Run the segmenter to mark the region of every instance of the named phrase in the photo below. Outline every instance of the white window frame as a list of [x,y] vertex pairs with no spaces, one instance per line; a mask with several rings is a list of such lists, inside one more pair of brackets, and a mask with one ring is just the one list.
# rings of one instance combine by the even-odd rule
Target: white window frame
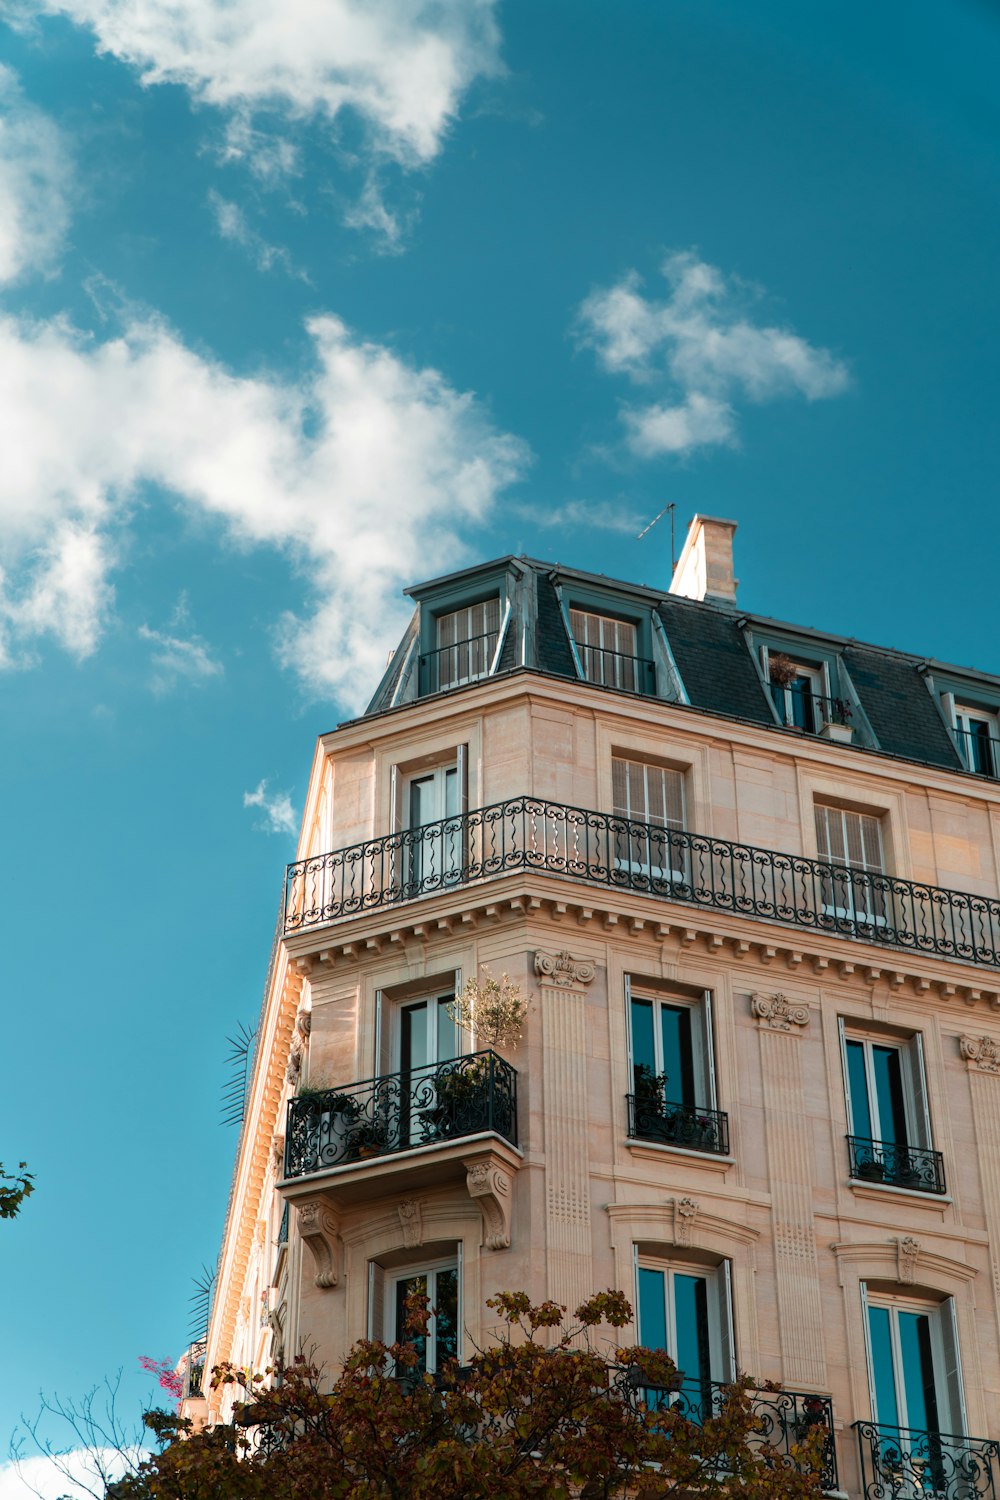
[[905,1408],[905,1383],[898,1328],[898,1314],[904,1312],[928,1316],[936,1402],[948,1425],[938,1429],[942,1434],[963,1437],[968,1431],[955,1299],[950,1296],[937,1303],[888,1293],[870,1292],[865,1281],[860,1284],[872,1421],[881,1423],[877,1408],[875,1376],[869,1317],[869,1308],[887,1309],[890,1314],[890,1334],[894,1384],[900,1417],[899,1428],[921,1432],[927,1429],[913,1429]]
[[[687,787],[684,771],[631,755],[613,752],[611,760],[612,815],[670,831],[683,832],[686,826]],[[653,881],[667,881],[677,884],[687,883],[688,861],[686,849],[669,847],[670,867],[654,864],[654,842],[639,835],[616,835],[627,839],[629,846],[627,856],[616,848],[614,852],[615,869]],[[654,816],[650,810],[649,785],[650,773],[675,778],[681,807],[680,817]],[[643,806],[632,806],[632,776],[628,770],[624,774],[626,805],[620,805],[616,795],[616,765],[641,768],[643,775]],[[665,784],[663,790],[663,806],[668,806]],[[633,857],[637,852],[647,857],[637,859]]]
[[[435,692],[450,689],[490,676],[495,671],[498,648],[502,633],[502,616],[501,599],[498,593],[477,602],[435,615],[434,635],[438,666]],[[446,622],[454,622],[454,640],[442,641],[442,634],[448,634]],[[474,655],[479,658],[478,666],[473,659]],[[447,655],[448,669],[444,669]],[[473,651],[474,642],[478,650]]]
[[724,1258],[715,1268],[647,1255],[633,1244],[633,1282],[636,1313],[637,1342],[641,1343],[639,1276],[640,1268],[664,1274],[665,1320],[667,1336],[666,1352],[676,1363],[677,1353],[675,1299],[672,1293],[673,1278],[677,1275],[703,1280],[707,1287],[710,1381],[727,1384],[736,1378],[735,1344],[734,1340],[731,1263]]
[[663,1073],[662,1026],[659,1020],[659,1009],[663,1005],[673,1008],[686,1008],[692,1012],[692,1063],[697,1085],[708,1094],[707,1100],[696,1100],[696,1108],[717,1111],[712,994],[706,990],[698,997],[682,996],[660,991],[642,982],[641,978],[625,975],[625,984],[629,1093],[634,1093],[634,1053],[632,1027],[632,1000],[653,1001],[655,1075]]
[[[851,871],[857,871],[866,875],[885,875],[885,841],[882,818],[879,812],[844,808],[816,797],[813,808],[818,861]],[[841,885],[835,885],[830,893],[847,898],[847,906],[834,901],[822,901],[821,908],[823,915],[876,927],[889,925],[886,911],[870,910],[857,903],[858,887],[852,879]],[[868,819],[874,824],[878,846],[877,863],[863,855],[861,859],[852,859],[848,852],[850,845],[847,822],[849,818]],[[820,831],[820,812],[825,813],[828,824],[832,816],[840,817],[844,857],[830,853],[831,843],[828,828],[822,838]],[[859,884],[861,894],[880,894],[869,890],[862,880]],[[860,828],[860,844],[865,847],[864,829]],[[886,891],[883,898],[888,904],[892,894]]]
[[997,777],[1000,773],[1000,716],[997,711],[966,705],[952,699],[952,718],[961,757],[967,769],[972,770],[971,755],[972,724],[985,724],[989,731],[989,753],[992,764],[989,771],[976,773]]
[[[817,699],[830,703],[833,698],[829,665],[826,661],[811,663],[801,660],[796,654],[778,647],[763,645],[760,650],[761,663],[764,677],[772,697],[777,689],[782,692],[785,716],[782,725],[787,728],[799,728],[794,724],[792,697],[790,687],[772,681],[770,674],[770,658],[772,654],[788,657],[799,676],[809,679],[811,683],[813,702]],[[815,723],[813,733],[819,734],[824,721],[825,708],[821,702],[814,710]]]
[[922,1034],[916,1033],[906,1040],[851,1026],[841,1016],[838,1020],[848,1120],[851,1134],[861,1136],[855,1128],[847,1050],[848,1041],[861,1044],[864,1050],[868,1110],[873,1129],[880,1130],[870,1138],[876,1142],[886,1139],[880,1123],[880,1113],[875,1083],[872,1050],[875,1046],[893,1049],[900,1054],[903,1102],[907,1133],[907,1145],[916,1150],[934,1150]]
[[[643,688],[639,653],[639,626],[636,621],[602,613],[592,608],[569,604],[570,631],[585,681],[626,691],[641,692]],[[622,681],[623,657],[632,660],[633,682],[631,686]],[[623,631],[629,633],[624,642],[619,635]],[[583,628],[583,635],[578,634],[578,622]],[[623,644],[630,644],[631,650],[623,650]]]
[[[456,1271],[457,1292],[456,1305],[456,1354],[461,1361],[464,1322],[462,1260],[462,1247],[459,1243],[455,1254],[429,1262],[403,1266],[385,1270],[373,1262],[369,1263],[370,1298],[373,1288],[372,1266],[382,1273],[382,1332],[379,1336],[388,1346],[397,1341],[395,1326],[396,1288],[398,1284],[419,1276],[426,1276],[428,1280],[427,1295],[432,1309],[428,1323],[426,1372],[432,1374],[437,1373],[436,1316],[433,1310],[436,1299],[436,1278],[439,1271]],[[378,1299],[372,1298],[369,1307]]]

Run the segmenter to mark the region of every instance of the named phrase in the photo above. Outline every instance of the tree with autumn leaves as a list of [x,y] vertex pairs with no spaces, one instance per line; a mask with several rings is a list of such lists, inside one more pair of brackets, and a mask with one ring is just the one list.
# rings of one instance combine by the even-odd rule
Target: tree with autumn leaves
[[691,1402],[674,1399],[681,1388],[678,1372],[664,1352],[598,1341],[602,1323],[616,1335],[631,1322],[632,1309],[622,1293],[611,1291],[590,1298],[567,1325],[563,1308],[549,1301],[534,1306],[524,1293],[502,1293],[488,1303],[500,1323],[500,1337],[463,1368],[453,1361],[434,1377],[420,1372],[429,1311],[425,1298],[410,1300],[406,1341],[390,1346],[366,1339],[355,1344],[331,1389],[305,1360],[255,1377],[228,1365],[215,1370],[212,1384],[237,1388],[236,1423],[195,1431],[189,1420],[160,1411],[145,1418],[160,1447],[129,1476],[108,1487],[105,1500],[525,1500],[538,1496],[550,1500],[649,1500],[696,1495],[707,1500],[800,1500],[819,1496],[825,1424],[799,1420],[780,1452],[765,1442],[750,1380],[737,1381],[695,1421]]

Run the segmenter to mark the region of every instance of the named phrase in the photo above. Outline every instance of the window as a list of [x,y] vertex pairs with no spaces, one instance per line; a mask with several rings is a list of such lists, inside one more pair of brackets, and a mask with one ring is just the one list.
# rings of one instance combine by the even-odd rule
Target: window
[[498,595],[480,602],[436,617],[436,649],[428,659],[428,691],[435,691],[458,686],[485,676],[490,672],[499,639],[500,623],[500,601]]
[[463,767],[459,760],[412,776],[406,784],[405,793],[409,833],[406,843],[408,858],[407,881],[414,893],[451,884],[460,879],[463,862],[464,832],[460,815],[463,809]]
[[728,1152],[728,1121],[726,1115],[715,1109],[715,1089],[711,1031],[711,1007],[709,995],[696,1000],[647,992],[627,981],[631,1048],[630,1137],[723,1154]]
[[847,698],[834,696],[836,682],[845,676],[843,664],[835,657],[828,660],[811,660],[765,645],[760,648],[761,662],[779,723],[809,734],[817,734],[843,741],[851,739],[852,709]]
[[615,869],[643,881],[684,882],[687,862],[686,851],[681,844],[671,844],[670,831],[684,832],[684,778],[681,772],[635,760],[612,757],[613,810],[615,817],[646,826],[613,831]]
[[956,703],[954,710],[955,730],[964,764],[971,771],[995,778],[1000,777],[1000,732],[997,714],[986,710],[962,706]]
[[448,1359],[458,1358],[461,1321],[459,1262],[454,1257],[428,1265],[389,1272],[375,1262],[369,1262],[369,1337],[383,1339],[387,1344],[408,1341],[405,1300],[412,1295],[426,1296],[430,1302],[431,1314],[426,1335],[414,1338],[418,1353],[417,1372],[435,1374],[441,1370]]
[[877,816],[817,803],[815,809],[817,848],[819,858],[841,868],[820,877],[821,908],[824,916],[864,926],[887,926],[888,891],[886,880],[878,878],[884,874],[881,822]]
[[632,622],[571,607],[570,625],[586,681],[633,692],[650,690],[644,675],[653,668],[638,656],[638,627]]
[[676,1392],[646,1392],[647,1406],[680,1404],[685,1415],[698,1422],[713,1414],[713,1386],[735,1378],[729,1264],[725,1261],[717,1270],[707,1270],[692,1266],[663,1265],[636,1256],[636,1292],[640,1344],[648,1348],[666,1350],[676,1365],[682,1380]]
[[930,1118],[921,1037],[917,1035],[904,1042],[881,1036],[849,1033],[840,1021],[848,1115],[851,1177],[861,1180],[934,1192],[945,1191],[940,1153],[933,1151]]
[[966,1429],[954,1301],[950,1298],[937,1305],[875,1294],[862,1283],[873,1419],[881,1427],[906,1430],[900,1436],[916,1439],[926,1433],[962,1435]]

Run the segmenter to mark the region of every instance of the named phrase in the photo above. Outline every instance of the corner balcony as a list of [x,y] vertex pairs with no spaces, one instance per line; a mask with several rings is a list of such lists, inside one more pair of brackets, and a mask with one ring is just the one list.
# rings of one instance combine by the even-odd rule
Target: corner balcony
[[848,1136],[851,1179],[942,1195],[946,1192],[942,1153],[901,1144],[883,1142],[855,1136]]
[[813,932],[857,939],[886,948],[1000,969],[1000,901],[836,864],[524,796],[299,861],[286,869],[284,931],[287,936],[427,896],[478,885],[520,871],[539,873],[578,884],[651,896],[682,906],[704,908]]
[[[825,1493],[839,1490],[832,1401],[829,1397],[780,1389],[755,1389],[749,1394],[754,1425],[749,1441],[751,1447],[760,1451],[768,1467],[797,1468],[801,1464],[791,1451],[819,1431],[821,1436],[820,1486]],[[615,1382],[623,1395],[633,1403],[641,1403],[650,1411],[670,1409],[697,1424],[724,1415],[731,1387],[721,1382],[689,1380],[679,1371],[677,1385],[670,1389],[643,1385],[641,1370],[636,1365],[621,1369]]]
[[996,1500],[1000,1444],[996,1440],[901,1428],[870,1422],[854,1423],[859,1443],[863,1500]]

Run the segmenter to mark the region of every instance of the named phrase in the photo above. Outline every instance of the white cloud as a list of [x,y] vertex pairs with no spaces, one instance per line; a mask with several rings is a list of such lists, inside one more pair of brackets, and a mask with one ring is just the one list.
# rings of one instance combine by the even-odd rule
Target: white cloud
[[265,832],[295,834],[297,827],[297,818],[288,792],[276,792],[269,795],[267,791],[268,783],[266,778],[261,780],[254,792],[243,792],[243,808],[258,807],[265,813],[265,823],[258,825]]
[[583,342],[593,348],[607,372],[624,375],[640,388],[663,388],[666,399],[626,404],[622,412],[630,447],[641,456],[684,452],[698,447],[735,441],[737,427],[734,402],[741,397],[757,404],[792,395],[814,400],[839,395],[849,383],[847,367],[827,350],[814,346],[786,328],[754,323],[746,310],[752,298],[747,289],[687,251],[669,256],[661,267],[670,292],[662,302],[644,297],[638,275],[632,271],[613,287],[593,292],[580,308],[579,329]]
[[46,114],[27,103],[11,70],[0,63],[0,283],[12,282],[29,272],[48,272],[64,239],[68,222],[67,200],[70,184],[69,154],[57,126]]
[[533,521],[536,525],[547,529],[564,528],[568,531],[575,529],[600,530],[624,534],[634,534],[644,523],[642,517],[623,503],[607,501],[591,502],[579,500],[571,500],[557,507],[547,510],[541,507],[516,507],[517,513]]
[[443,570],[463,558],[463,529],[484,519],[500,490],[517,478],[528,458],[521,442],[495,430],[472,394],[456,392],[435,370],[413,368],[384,346],[357,340],[335,316],[314,317],[309,323],[316,361],[299,380],[238,376],[186,346],[160,322],[132,317],[119,337],[97,343],[63,323],[33,324],[0,316],[0,562],[0,641],[13,661],[46,634],[81,656],[95,649],[109,608],[116,553],[140,487],[156,484],[196,512],[216,518],[235,542],[279,549],[305,578],[303,609],[280,620],[279,656],[313,691],[337,695],[349,709],[363,704],[408,616],[397,593],[416,571]]
[[138,632],[141,639],[151,642],[155,648],[151,654],[153,673],[150,682],[151,689],[158,697],[169,693],[183,681],[193,684],[199,684],[223,674],[223,665],[211,655],[208,645],[198,636],[187,638],[156,631],[143,624]]
[[62,14],[95,32],[98,48],[137,68],[145,84],[174,83],[187,87],[196,100],[232,111],[239,117],[258,109],[277,109],[295,119],[321,115],[334,122],[345,109],[361,117],[373,149],[408,166],[424,164],[436,155],[464,94],[476,77],[500,71],[495,0],[3,0],[7,15],[20,19],[40,13]]
[[402,251],[405,233],[411,226],[414,215],[389,210],[377,178],[374,173],[369,173],[359,199],[347,208],[343,216],[343,221],[349,228],[369,231],[373,234],[377,248],[384,254],[395,254]]
[[130,1461],[115,1449],[77,1449],[53,1457],[39,1456],[23,1459],[16,1463],[0,1464],[0,1500],[85,1500],[93,1500],[105,1494],[105,1480],[121,1478],[130,1466]]
[[225,198],[213,189],[209,191],[208,198],[218,232],[222,238],[237,244],[246,251],[259,269],[266,272],[277,266],[296,278],[308,282],[308,276],[294,266],[287,249],[270,243],[250,225],[245,212],[238,204]]

